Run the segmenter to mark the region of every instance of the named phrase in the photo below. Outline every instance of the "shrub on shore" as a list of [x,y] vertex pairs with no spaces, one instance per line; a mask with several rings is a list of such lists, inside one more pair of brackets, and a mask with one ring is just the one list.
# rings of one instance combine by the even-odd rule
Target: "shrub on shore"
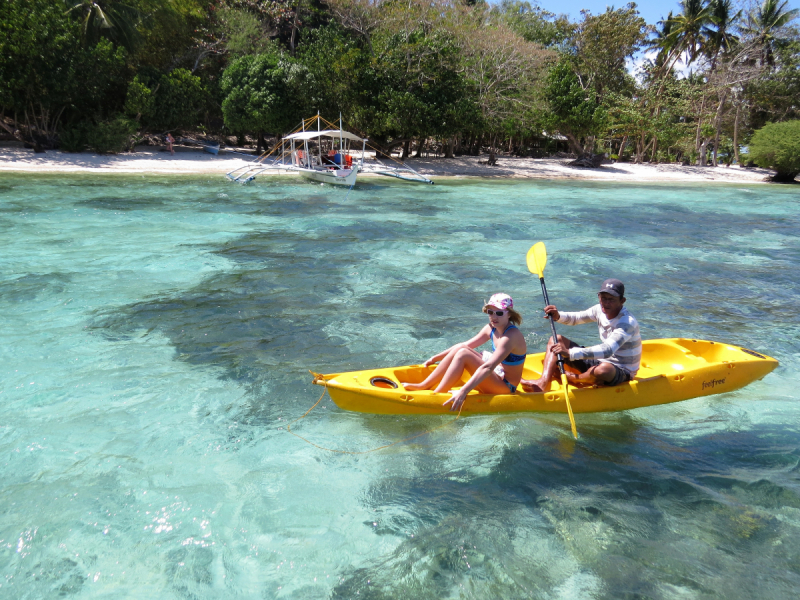
[[99,154],[118,153],[127,150],[130,144],[131,137],[135,134],[136,130],[135,123],[125,117],[119,116],[111,120],[99,122],[88,130],[86,136],[86,140],[90,148]]
[[749,154],[752,161],[759,166],[773,169],[777,171],[772,180],[776,182],[793,182],[800,171],[800,119],[778,123],[770,123],[755,133],[749,147]]

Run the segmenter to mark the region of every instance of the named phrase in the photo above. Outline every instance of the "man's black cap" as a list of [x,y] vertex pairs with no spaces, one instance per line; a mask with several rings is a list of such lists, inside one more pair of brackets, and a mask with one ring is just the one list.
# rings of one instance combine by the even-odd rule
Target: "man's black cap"
[[625,286],[620,280],[611,278],[604,281],[598,293],[608,293],[614,296],[620,297],[624,297],[625,290]]

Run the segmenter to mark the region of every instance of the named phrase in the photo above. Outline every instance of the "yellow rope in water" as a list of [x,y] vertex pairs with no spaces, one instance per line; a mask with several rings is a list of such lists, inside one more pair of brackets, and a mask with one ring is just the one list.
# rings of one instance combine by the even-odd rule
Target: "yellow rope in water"
[[327,392],[327,382],[325,382],[323,393],[313,406],[307,410],[304,414],[287,425],[287,429],[289,433],[311,445],[319,449],[331,452],[344,454],[357,455],[370,453],[390,447],[426,435],[451,424],[460,418],[462,406],[460,407],[456,418],[432,429],[423,432],[419,434],[365,451],[348,451],[328,448],[317,444],[299,435],[291,430],[291,426],[295,423],[305,418],[321,401]]

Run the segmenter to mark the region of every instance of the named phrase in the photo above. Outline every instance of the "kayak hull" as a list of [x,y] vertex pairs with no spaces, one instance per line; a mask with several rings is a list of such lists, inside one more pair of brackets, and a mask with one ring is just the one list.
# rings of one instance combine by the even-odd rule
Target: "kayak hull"
[[[736,390],[762,378],[778,366],[778,361],[765,355],[737,346],[713,341],[674,338],[643,341],[642,367],[634,380],[620,385],[606,387],[568,388],[573,413],[610,412],[669,403]],[[451,412],[443,403],[449,399],[451,393],[436,393],[430,390],[406,392],[400,382],[420,382],[435,368],[413,365],[315,376],[314,383],[325,386],[334,402],[342,409],[373,414],[445,414]],[[492,395],[469,392],[463,406],[461,414],[480,413],[539,412],[567,413],[567,407],[563,390],[558,382],[553,382],[550,390],[544,392]],[[527,379],[538,378],[541,372],[544,352],[527,356],[523,377]]]

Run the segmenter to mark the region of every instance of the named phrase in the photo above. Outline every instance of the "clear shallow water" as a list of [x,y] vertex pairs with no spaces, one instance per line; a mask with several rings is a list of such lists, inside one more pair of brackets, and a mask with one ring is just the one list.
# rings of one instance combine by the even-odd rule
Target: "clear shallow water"
[[[552,182],[450,182],[430,187],[373,183],[351,192],[287,180],[262,179],[244,188],[218,178],[5,175],[0,183],[0,597],[319,598],[790,598],[800,589],[800,409],[798,403],[800,220],[795,186],[645,186]],[[286,427],[320,397],[308,374],[415,362],[474,333],[483,323],[482,301],[497,290],[513,294],[531,348],[542,346],[548,334],[538,283],[525,267],[525,251],[539,239],[549,248],[546,277],[552,301],[568,310],[589,307],[596,285],[609,275],[622,278],[645,337],[693,336],[740,344],[776,356],[782,365],[768,377],[738,392],[623,413],[577,416],[581,441],[571,441],[567,417],[548,415],[473,416],[378,453],[346,455],[322,451],[286,433]],[[327,399],[293,429],[320,446],[359,452],[430,430],[452,418],[373,416],[343,412]],[[569,329],[572,338],[593,343],[593,326]]]

